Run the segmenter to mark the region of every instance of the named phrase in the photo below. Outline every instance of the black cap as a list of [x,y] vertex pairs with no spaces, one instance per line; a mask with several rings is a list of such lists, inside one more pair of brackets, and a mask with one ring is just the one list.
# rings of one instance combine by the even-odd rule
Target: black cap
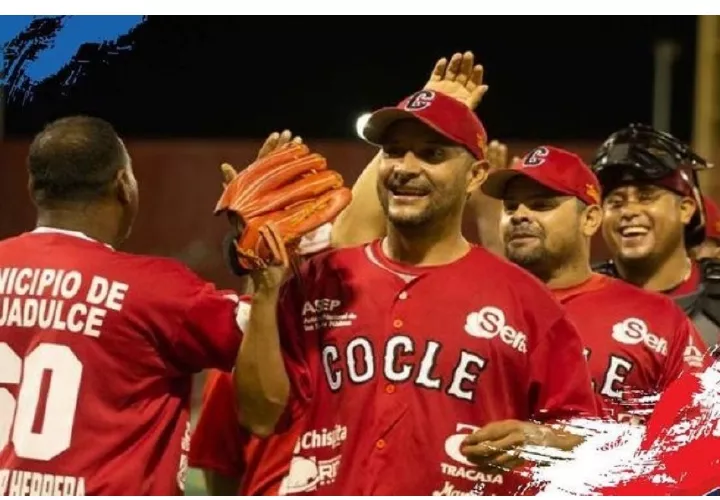
[[625,170],[636,170],[636,174],[649,180],[654,180],[671,175],[678,170],[700,170],[713,166],[693,151],[689,146],[668,133],[657,130],[648,125],[638,124],[631,124],[630,126],[615,132],[604,142],[597,152],[591,166],[596,175],[600,176],[610,168]]
[[602,192],[607,194],[620,185],[630,182],[650,182],[685,196],[695,198],[697,209],[685,232],[686,243],[691,246],[701,242],[704,237],[704,207],[696,172],[713,166],[696,153],[686,144],[670,134],[642,124],[632,124],[613,133],[598,150],[591,166],[601,184]]

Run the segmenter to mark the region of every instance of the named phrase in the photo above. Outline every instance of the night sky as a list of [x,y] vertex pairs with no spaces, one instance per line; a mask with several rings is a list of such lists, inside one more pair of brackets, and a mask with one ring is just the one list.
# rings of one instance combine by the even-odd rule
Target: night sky
[[696,17],[381,17],[273,17],[152,17],[131,34],[134,50],[121,53],[104,63],[91,66],[76,85],[60,96],[52,80],[31,104],[7,103],[7,133],[12,136],[33,134],[47,121],[69,114],[86,113],[109,119],[126,137],[265,137],[270,130],[288,127],[309,138],[348,138],[354,135],[354,122],[359,113],[398,101],[424,83],[436,59],[469,48],[483,65],[490,90],[479,110],[491,137],[506,139],[602,139],[615,129],[634,121],[652,121],[653,43],[666,37],[678,43],[682,51],[675,65],[671,131],[682,138],[690,138],[693,99]]

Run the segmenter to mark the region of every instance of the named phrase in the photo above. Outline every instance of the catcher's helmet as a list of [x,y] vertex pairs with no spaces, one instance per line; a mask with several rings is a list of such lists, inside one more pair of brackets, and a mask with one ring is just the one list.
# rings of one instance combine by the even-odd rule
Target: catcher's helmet
[[601,183],[603,193],[608,193],[615,188],[625,183],[640,182],[654,183],[683,195],[693,196],[698,208],[685,229],[686,244],[693,247],[704,240],[705,221],[703,200],[700,192],[696,171],[712,167],[706,160],[697,154],[687,145],[671,135],[643,124],[631,124],[630,126],[615,132],[604,142],[597,152],[591,167]]

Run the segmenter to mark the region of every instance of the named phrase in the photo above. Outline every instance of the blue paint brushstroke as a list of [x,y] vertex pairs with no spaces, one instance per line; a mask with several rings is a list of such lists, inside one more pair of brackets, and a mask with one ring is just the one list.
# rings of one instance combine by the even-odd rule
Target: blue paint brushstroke
[[33,19],[38,16],[0,16],[0,47],[4,47],[6,43],[28,28]]
[[10,62],[6,60],[6,54],[5,47],[9,42],[28,29],[32,21],[37,16],[0,16],[0,85],[4,85],[8,71],[6,65]]
[[37,85],[65,70],[69,70],[67,77],[60,82],[61,86],[71,86],[76,82],[88,60],[82,60],[79,56],[80,48],[87,44],[95,44],[100,49],[94,52],[104,60],[109,56],[123,50],[131,50],[131,42],[120,44],[119,39],[129,33],[146,20],[146,16],[1,16],[0,21],[0,46],[4,58],[0,59],[1,64],[0,83],[4,85],[10,100],[20,100],[25,103],[32,98],[33,90]]

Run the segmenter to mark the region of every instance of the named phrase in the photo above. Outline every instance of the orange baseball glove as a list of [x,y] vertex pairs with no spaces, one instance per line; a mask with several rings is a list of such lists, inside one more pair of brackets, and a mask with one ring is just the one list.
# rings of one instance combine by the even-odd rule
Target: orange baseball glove
[[215,208],[215,215],[225,212],[236,227],[238,236],[234,242],[238,263],[242,269],[249,270],[266,267],[272,264],[291,265],[291,258],[297,254],[297,246],[302,236],[331,221],[348,205],[351,199],[351,191],[343,185],[343,177],[338,173],[328,169],[326,158],[316,153],[311,153],[307,145],[290,143],[259,159],[242,171],[228,183]]

